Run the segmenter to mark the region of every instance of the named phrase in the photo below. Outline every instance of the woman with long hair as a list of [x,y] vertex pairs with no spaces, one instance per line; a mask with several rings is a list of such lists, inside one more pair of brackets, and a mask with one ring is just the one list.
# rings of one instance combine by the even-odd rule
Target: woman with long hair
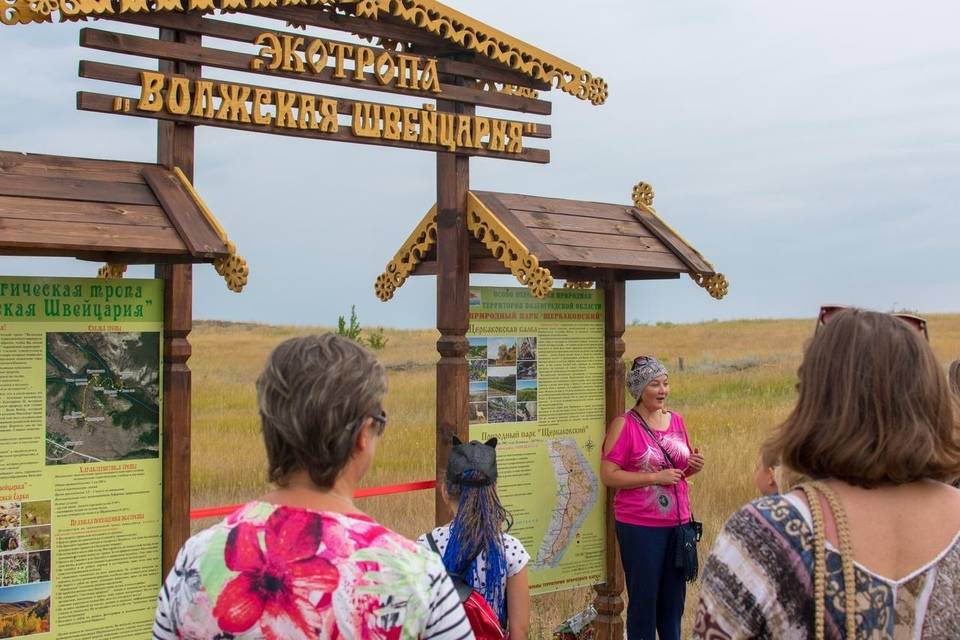
[[421,536],[417,542],[438,552],[449,574],[458,577],[480,594],[494,612],[510,640],[527,640],[529,627],[529,592],[526,566],[531,558],[522,543],[507,532],[512,524],[512,518],[500,502],[496,489],[497,472],[496,453],[497,439],[493,438],[483,443],[476,441],[465,443],[454,437],[441,490],[444,498],[454,511],[453,521]]
[[928,343],[910,324],[894,316],[850,308],[837,313],[819,329],[806,350],[800,367],[797,405],[764,447],[785,465],[812,480],[787,494],[763,497],[742,508],[727,521],[704,568],[694,638],[716,640],[763,638],[850,640],[872,638],[960,638],[960,492],[948,484],[960,475],[960,437],[948,382]]
[[666,640],[679,640],[686,591],[684,571],[676,565],[677,547],[681,530],[692,518],[686,478],[700,471],[705,463],[702,453],[690,445],[685,423],[679,414],[665,408],[670,389],[667,369],[655,357],[642,356],[635,359],[626,383],[636,402],[632,410],[610,422],[604,444],[600,478],[608,488],[615,489],[614,510],[617,534],[628,594],[627,637],[631,640]]

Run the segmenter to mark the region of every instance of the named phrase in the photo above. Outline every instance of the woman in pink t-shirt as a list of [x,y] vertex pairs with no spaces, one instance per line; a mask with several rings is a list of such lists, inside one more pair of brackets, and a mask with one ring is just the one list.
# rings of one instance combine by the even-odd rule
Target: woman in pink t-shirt
[[666,410],[665,403],[669,393],[668,373],[665,367],[654,357],[642,356],[635,359],[627,380],[627,386],[637,402],[630,411],[612,421],[608,428],[601,467],[601,478],[606,486],[617,491],[614,503],[617,533],[629,599],[627,615],[627,640],[655,640],[658,632],[660,640],[679,640],[685,596],[685,581],[683,573],[674,563],[677,528],[692,519],[686,478],[703,469],[704,458],[698,449],[691,448],[684,422],[679,414]]

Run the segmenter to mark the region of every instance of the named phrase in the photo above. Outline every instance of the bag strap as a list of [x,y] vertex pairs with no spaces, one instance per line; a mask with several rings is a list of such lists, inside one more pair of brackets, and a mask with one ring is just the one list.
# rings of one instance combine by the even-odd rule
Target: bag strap
[[814,594],[815,616],[815,640],[824,640],[825,620],[826,558],[826,539],[823,512],[819,499],[818,492],[823,494],[828,503],[836,525],[841,558],[845,595],[845,636],[853,640],[856,636],[856,587],[852,545],[850,540],[849,527],[845,509],[834,491],[827,485],[819,480],[802,484],[798,488],[804,492],[810,509],[814,532]]
[[[637,418],[644,429],[660,450],[672,469],[678,469],[671,457],[662,445],[645,420],[636,410],[632,409],[629,411]],[[675,483],[673,486],[675,497],[678,526],[683,526],[680,509],[679,492]],[[693,518],[691,510],[691,519]]]

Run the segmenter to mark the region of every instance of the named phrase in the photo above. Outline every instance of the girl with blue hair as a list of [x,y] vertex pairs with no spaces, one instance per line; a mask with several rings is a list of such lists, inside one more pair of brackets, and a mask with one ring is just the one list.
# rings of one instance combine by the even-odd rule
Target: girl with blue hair
[[497,495],[496,437],[482,443],[475,440],[464,444],[455,436],[441,490],[444,498],[455,512],[453,521],[421,536],[417,543],[435,548],[451,576],[458,576],[485,599],[499,619],[501,627],[508,631],[509,640],[527,640],[529,629],[529,592],[526,566],[531,559],[521,542],[506,532],[512,526],[512,518],[502,505]]

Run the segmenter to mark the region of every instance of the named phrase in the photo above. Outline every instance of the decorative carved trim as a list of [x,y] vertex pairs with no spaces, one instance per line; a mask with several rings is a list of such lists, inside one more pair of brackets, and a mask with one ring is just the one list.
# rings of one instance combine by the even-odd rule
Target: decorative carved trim
[[[0,23],[7,25],[52,22],[54,12],[62,22],[125,13],[145,13],[197,11],[210,12],[217,10],[225,12],[247,9],[283,6],[319,6],[379,21],[381,15],[403,22],[531,77],[549,84],[569,94],[597,105],[604,104],[608,95],[608,85],[604,80],[579,67],[525,43],[434,0],[0,0]],[[401,43],[385,41],[384,46],[397,46]]]
[[591,281],[573,281],[567,280],[564,284],[564,289],[592,289],[595,283]]
[[467,192],[467,227],[480,242],[490,251],[492,255],[511,271],[520,283],[526,285],[536,298],[545,298],[552,289],[554,280],[549,270],[539,265],[539,260],[473,193]]
[[433,0],[342,0],[339,4],[355,3],[357,16],[377,19],[383,13],[464,48],[475,52],[534,78],[548,83],[578,98],[589,101],[596,105],[604,104],[608,95],[608,87],[605,81],[580,68],[525,43]]
[[709,275],[691,273],[690,275],[694,282],[706,290],[709,295],[715,299],[720,300],[724,298],[727,294],[729,289],[729,284],[722,272]]
[[512,84],[499,83],[491,81],[478,79],[475,83],[477,89],[493,93],[498,93],[534,99],[539,99],[540,95],[539,91],[528,87],[522,87]]
[[60,21],[84,20],[89,17],[95,17],[128,13],[150,13],[200,11],[207,13],[219,10],[226,12],[252,8],[258,8],[274,6],[310,6],[336,4],[336,0],[275,0],[0,0],[0,23],[7,25],[52,22],[56,12]]
[[437,241],[436,205],[429,211],[386,267],[384,272],[377,279],[375,285],[375,294],[381,301],[386,302],[391,299],[396,291],[407,279]]
[[[633,203],[636,208],[646,212],[658,219],[660,223],[682,242],[695,251],[692,245],[662,218],[657,213],[653,206],[655,195],[652,185],[641,181],[634,186],[632,194]],[[690,271],[689,274],[696,284],[705,289],[710,296],[718,300],[722,299],[727,295],[729,288],[729,283],[723,274],[718,272],[710,273],[701,273]],[[698,253],[708,265],[713,266],[702,255]]]
[[122,279],[128,265],[119,263],[110,263],[108,262],[101,266],[97,273],[97,277],[103,279]]
[[189,180],[179,167],[174,167],[173,171],[198,208],[220,239],[226,246],[229,255],[214,259],[213,265],[216,271],[225,281],[229,290],[240,293],[248,281],[249,267],[245,259],[238,255],[235,244],[229,240],[226,232],[198,194]]

